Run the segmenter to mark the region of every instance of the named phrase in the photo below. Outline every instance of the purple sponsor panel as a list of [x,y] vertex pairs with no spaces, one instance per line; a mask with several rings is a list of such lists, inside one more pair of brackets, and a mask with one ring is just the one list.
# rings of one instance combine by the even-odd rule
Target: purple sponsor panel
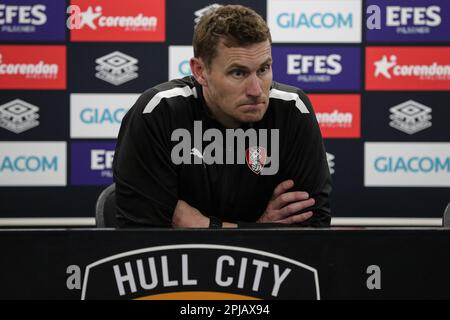
[[92,143],[85,142],[81,143],[71,143],[71,185],[108,185],[112,183],[112,163],[115,147],[115,143]]
[[360,90],[360,84],[361,52],[360,48],[348,47],[272,47],[274,80],[283,83],[295,86],[305,90]]
[[64,41],[66,37],[66,1],[54,0],[4,0],[0,2],[0,41]]
[[[366,5],[366,17],[368,20],[366,39],[369,42],[435,42],[437,41],[446,42],[450,41],[450,1],[446,0],[367,0]],[[375,29],[371,22],[378,20],[377,6],[379,10],[379,19],[381,24],[379,29]],[[376,6],[373,8],[368,8],[371,6]],[[370,9],[368,14],[367,9]]]

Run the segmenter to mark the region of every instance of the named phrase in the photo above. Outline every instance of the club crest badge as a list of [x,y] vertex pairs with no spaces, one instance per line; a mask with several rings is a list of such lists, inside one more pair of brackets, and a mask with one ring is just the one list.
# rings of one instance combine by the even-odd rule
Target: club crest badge
[[263,147],[258,146],[254,146],[249,148],[246,150],[246,161],[249,168],[256,174],[260,174],[260,173],[264,167],[265,164],[267,159],[267,153],[265,148]]

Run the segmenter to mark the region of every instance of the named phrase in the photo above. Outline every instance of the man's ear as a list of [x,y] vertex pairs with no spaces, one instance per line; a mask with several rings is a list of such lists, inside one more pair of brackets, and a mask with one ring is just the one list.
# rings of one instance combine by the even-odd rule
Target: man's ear
[[205,86],[207,86],[206,73],[206,68],[204,63],[202,59],[194,57],[190,59],[190,65],[192,73],[194,77],[200,85]]

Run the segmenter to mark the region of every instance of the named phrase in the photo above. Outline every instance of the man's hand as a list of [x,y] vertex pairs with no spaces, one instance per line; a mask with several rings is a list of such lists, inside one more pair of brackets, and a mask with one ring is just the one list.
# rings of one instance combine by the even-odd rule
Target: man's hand
[[172,221],[172,226],[175,227],[200,228],[208,228],[209,224],[209,218],[203,215],[200,211],[195,208],[191,206],[186,202],[182,200],[178,200],[176,207],[173,214]]
[[293,180],[287,180],[280,183],[275,189],[272,197],[267,206],[265,211],[257,222],[262,223],[278,223],[291,224],[303,222],[308,219],[314,214],[310,211],[300,214],[292,215],[295,213],[306,208],[313,206],[315,202],[314,198],[309,198],[308,193],[299,191],[295,192],[286,192],[294,186]]

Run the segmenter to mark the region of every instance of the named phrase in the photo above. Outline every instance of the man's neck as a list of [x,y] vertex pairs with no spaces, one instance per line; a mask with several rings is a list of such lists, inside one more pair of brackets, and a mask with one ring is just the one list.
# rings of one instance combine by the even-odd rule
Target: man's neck
[[237,121],[223,112],[215,103],[211,102],[211,99],[209,98],[207,90],[203,90],[203,93],[205,101],[206,107],[209,111],[209,112],[212,117],[226,128],[229,129],[235,129],[240,127],[241,123]]

